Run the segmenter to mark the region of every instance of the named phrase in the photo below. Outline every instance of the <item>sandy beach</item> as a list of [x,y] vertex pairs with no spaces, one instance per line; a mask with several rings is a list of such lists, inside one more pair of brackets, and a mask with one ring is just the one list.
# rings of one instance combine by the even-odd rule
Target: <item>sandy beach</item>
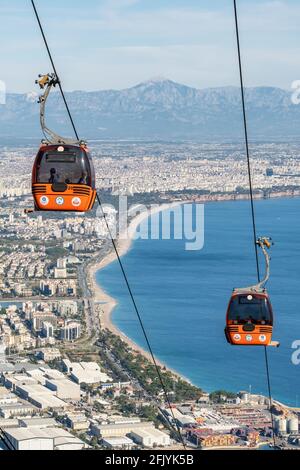
[[[116,300],[107,294],[99,285],[96,280],[96,273],[117,259],[115,252],[111,252],[100,261],[90,265],[87,273],[91,284],[95,303],[101,303],[102,314],[100,319],[101,323],[101,328],[110,330],[113,334],[118,335],[124,341],[134,350],[139,352],[149,360],[152,361],[150,354],[134,342],[128,337],[111,321],[111,317],[113,310],[117,304]],[[152,215],[179,205],[180,203],[176,202],[176,203],[165,204],[143,211],[131,220],[126,233],[122,232],[117,241],[117,245],[120,256],[124,256],[129,251],[137,229],[140,224],[146,219]],[[175,371],[168,367],[156,358],[155,358],[158,365],[166,368],[176,375],[182,377]]]

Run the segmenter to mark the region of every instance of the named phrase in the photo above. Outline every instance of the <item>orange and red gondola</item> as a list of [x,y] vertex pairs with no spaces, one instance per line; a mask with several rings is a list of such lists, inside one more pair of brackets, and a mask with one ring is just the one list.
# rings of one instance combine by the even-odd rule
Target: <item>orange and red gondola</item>
[[45,137],[42,143],[34,162],[32,174],[32,191],[36,211],[66,211],[85,212],[92,209],[96,198],[95,173],[92,159],[86,143],[78,139],[75,141],[61,137],[47,127],[45,121],[45,113],[46,103],[51,91],[60,82],[55,74],[40,75],[36,83],[45,91],[39,98],[40,110],[40,119],[41,127]]
[[251,345],[255,346],[260,345],[269,345],[272,339],[273,321],[273,312],[269,296],[266,290],[256,291],[244,291],[242,289],[234,291],[229,302],[226,317],[226,325],[225,332],[227,341],[233,345]]
[[269,295],[265,287],[265,285],[268,280],[270,272],[270,259],[266,249],[271,247],[271,240],[265,237],[257,240],[257,245],[261,248],[265,258],[266,266],[266,271],[264,279],[253,286],[245,288],[234,289],[229,302],[226,315],[225,337],[230,345],[249,346],[279,346],[278,342],[272,340],[274,318],[273,317],[273,311]]
[[32,177],[32,191],[35,203],[35,207],[37,211],[77,211],[82,212],[89,211],[93,206],[96,198],[95,179],[95,174],[92,160],[87,147],[83,144],[79,146],[71,145],[48,145],[42,144],[34,162]]

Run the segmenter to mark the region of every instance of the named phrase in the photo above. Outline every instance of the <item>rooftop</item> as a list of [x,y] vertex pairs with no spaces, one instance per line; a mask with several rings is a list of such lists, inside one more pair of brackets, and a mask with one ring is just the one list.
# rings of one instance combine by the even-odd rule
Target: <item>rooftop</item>
[[23,419],[19,420],[20,425],[23,427],[29,428],[36,427],[52,427],[59,426],[59,425],[58,421],[57,423],[54,418],[32,418],[28,419]]
[[134,444],[132,440],[130,438],[126,437],[114,437],[110,438],[105,438],[103,441],[113,447],[121,446],[132,445]]
[[43,439],[54,440],[54,445],[58,446],[74,444],[85,446],[85,444],[79,439],[63,429],[59,428],[49,428],[45,429],[33,428],[23,428],[13,428],[6,430],[6,434],[14,439],[18,441],[22,441],[39,439]]

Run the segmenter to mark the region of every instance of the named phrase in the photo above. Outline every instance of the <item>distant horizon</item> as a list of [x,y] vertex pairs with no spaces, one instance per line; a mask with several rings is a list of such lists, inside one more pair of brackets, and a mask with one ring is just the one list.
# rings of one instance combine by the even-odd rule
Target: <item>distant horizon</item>
[[[64,88],[65,93],[74,93],[79,92],[90,93],[108,91],[123,91],[131,89],[147,83],[157,83],[170,82],[182,86],[196,90],[207,90],[235,88],[240,88],[238,84],[232,85],[227,85],[199,87],[192,86],[182,82],[166,77],[154,77],[142,81],[138,81],[133,84],[129,86],[118,88],[105,88],[85,89],[81,88],[75,89],[68,89]],[[278,89],[282,90],[286,92],[292,92],[292,88],[284,88],[279,86],[273,85],[264,85],[244,86],[245,89],[267,88],[274,89]],[[41,95],[37,86],[36,89],[21,92],[8,89],[6,94],[25,95],[32,94]],[[59,90],[53,90],[53,93],[58,92],[59,94]],[[62,85],[64,85],[63,80],[62,81]]]
[[[157,82],[151,79],[122,90],[74,91],[67,94],[69,104],[81,135],[88,139],[120,139],[181,140],[193,140],[209,142],[235,140],[243,135],[241,123],[241,92],[239,87],[229,86],[197,89],[172,81]],[[281,88],[265,87],[251,87],[245,89],[249,124],[249,131],[255,140],[266,141],[298,139],[299,133],[298,129],[300,120],[299,87],[288,91]],[[0,106],[1,136],[16,135],[23,137],[40,135],[38,112],[40,108],[37,104],[39,92],[38,86],[35,91],[24,94],[7,94],[7,106]],[[47,105],[47,120],[50,128],[59,129],[61,135],[70,135],[72,130],[58,89]]]

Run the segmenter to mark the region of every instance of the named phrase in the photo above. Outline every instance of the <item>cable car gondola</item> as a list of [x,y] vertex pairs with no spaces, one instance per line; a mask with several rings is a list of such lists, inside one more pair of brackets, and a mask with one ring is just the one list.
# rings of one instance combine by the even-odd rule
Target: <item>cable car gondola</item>
[[232,295],[228,306],[226,320],[226,337],[229,343],[235,345],[269,345],[272,339],[273,317],[272,307],[270,301],[267,291],[263,289],[260,291],[235,289]]
[[35,161],[32,176],[32,191],[35,202],[36,210],[40,211],[44,210],[51,211],[87,211],[92,208],[96,197],[94,168],[87,147],[83,146],[65,145],[50,145],[42,144]]
[[225,336],[227,340],[231,345],[274,346],[279,346],[279,343],[272,341],[273,325],[273,311],[269,296],[264,286],[269,277],[269,256],[266,250],[271,244],[268,238],[259,238],[257,244],[262,248],[266,261],[266,274],[264,279],[256,285],[246,288],[234,289],[233,293],[230,299],[227,311],[226,318]]
[[40,112],[42,129],[46,138],[42,143],[34,163],[32,174],[32,192],[35,203],[35,209],[38,211],[77,211],[82,212],[89,211],[93,206],[96,198],[95,179],[95,174],[92,160],[85,142],[76,142],[60,137],[47,128],[45,124],[45,104],[52,88],[59,82],[54,74],[49,74],[41,77],[38,83],[42,89],[47,86],[45,93],[40,98],[41,109]]

